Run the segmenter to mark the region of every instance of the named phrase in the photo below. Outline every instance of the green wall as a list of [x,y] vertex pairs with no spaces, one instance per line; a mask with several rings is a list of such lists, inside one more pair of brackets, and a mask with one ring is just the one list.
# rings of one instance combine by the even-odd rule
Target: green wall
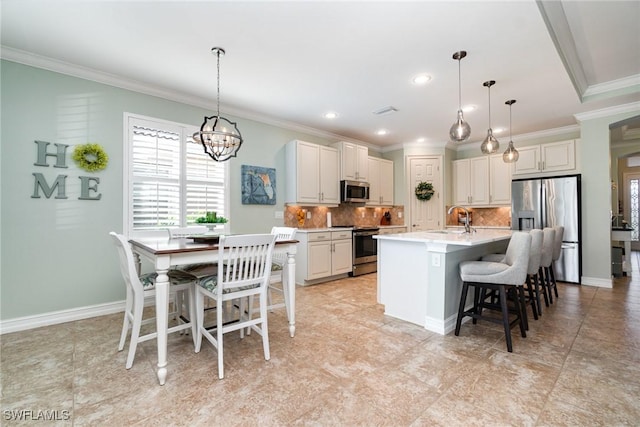
[[[1,226],[0,321],[124,300],[124,288],[117,263],[116,252],[108,235],[110,231],[123,232],[122,196],[123,186],[123,114],[127,112],[199,126],[205,114],[210,115],[211,111],[82,79],[2,60],[1,65],[1,104]],[[228,117],[237,121],[245,141],[237,158],[231,160],[231,230],[235,233],[269,232],[273,225],[282,225],[282,219],[275,219],[275,211],[282,211],[285,187],[284,162],[284,145],[293,138],[324,144],[334,142],[317,136],[299,133],[236,117]],[[242,205],[240,195],[240,168],[242,164],[276,168],[277,206]],[[88,173],[78,169],[71,159],[73,145],[94,142],[102,145],[110,158],[108,168],[98,173]],[[48,167],[35,167],[36,151],[35,139],[68,145],[66,169],[53,168],[54,159],[50,158]],[[66,193],[69,199],[32,198],[34,183],[33,173],[42,173],[51,185],[59,174],[67,175]],[[98,190],[102,196],[99,201],[77,200],[80,193],[79,175],[100,178]]]

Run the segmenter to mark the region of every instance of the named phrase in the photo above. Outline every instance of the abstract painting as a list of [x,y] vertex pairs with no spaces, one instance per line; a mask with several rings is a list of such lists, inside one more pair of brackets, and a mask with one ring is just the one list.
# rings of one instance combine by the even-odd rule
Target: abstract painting
[[276,205],[276,169],[256,166],[242,165],[241,170],[242,198],[242,204],[251,204],[272,205]]

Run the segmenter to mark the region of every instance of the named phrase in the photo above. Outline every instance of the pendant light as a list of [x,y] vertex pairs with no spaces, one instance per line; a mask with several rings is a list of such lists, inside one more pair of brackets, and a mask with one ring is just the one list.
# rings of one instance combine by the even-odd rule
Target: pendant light
[[467,56],[467,51],[459,51],[454,53],[452,58],[458,61],[459,67],[459,108],[457,114],[457,119],[455,123],[451,126],[450,131],[450,137],[452,141],[457,142],[464,142],[470,137],[471,131],[470,125],[464,120],[463,113],[461,105],[461,80],[460,61]]
[[222,162],[236,156],[239,149],[243,141],[242,137],[235,123],[225,118],[220,115],[220,56],[225,54],[225,49],[218,47],[214,47],[210,51],[217,56],[217,108],[216,115],[209,117],[205,117],[199,132],[193,134],[194,141],[201,143],[205,152],[215,161]]
[[509,100],[504,103],[509,106],[510,115],[509,138],[509,142],[507,150],[503,154],[503,161],[506,163],[513,163],[518,161],[519,155],[518,151],[515,148],[512,139],[512,135],[511,120],[512,116],[511,112],[512,106],[517,100]]
[[483,154],[491,154],[496,153],[499,147],[499,143],[497,139],[493,136],[493,132],[491,126],[490,88],[492,86],[496,83],[494,80],[483,82],[483,86],[488,87],[489,99],[489,126],[486,137],[481,145],[481,150]]

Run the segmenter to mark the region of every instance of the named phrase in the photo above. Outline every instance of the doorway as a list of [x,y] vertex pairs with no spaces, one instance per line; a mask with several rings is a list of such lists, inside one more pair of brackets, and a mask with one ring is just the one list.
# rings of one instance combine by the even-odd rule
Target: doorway
[[[420,231],[443,228],[443,201],[442,170],[441,166],[442,160],[441,156],[428,157],[418,156],[410,156],[407,158],[408,168],[408,198],[409,202],[408,205],[410,209],[407,226],[409,231]],[[414,189],[421,182],[432,183],[435,192],[430,200],[420,200],[415,196]]]
[[623,200],[624,217],[628,219],[630,227],[634,229],[631,233],[631,249],[634,251],[640,251],[640,203],[639,199],[640,185],[640,173],[624,173],[623,186],[624,195]]

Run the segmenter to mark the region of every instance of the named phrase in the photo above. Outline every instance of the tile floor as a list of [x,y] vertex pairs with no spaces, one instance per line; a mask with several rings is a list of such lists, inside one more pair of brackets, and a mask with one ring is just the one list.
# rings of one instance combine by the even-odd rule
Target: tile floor
[[560,284],[560,297],[537,322],[532,320],[526,340],[514,333],[514,353],[507,353],[501,328],[494,324],[463,325],[460,337],[435,335],[417,326],[386,317],[375,301],[376,274],[297,289],[297,335],[293,339],[288,336],[286,317],[281,310],[270,315],[271,361],[264,361],[259,337],[254,334],[241,341],[235,333],[225,336],[225,380],[218,380],[215,350],[205,341],[202,353],[194,354],[190,336],[172,334],[169,340],[169,374],[166,386],[157,385],[155,373],[155,340],[140,345],[131,371],[124,368],[126,352],[116,352],[122,315],[112,315],[1,336],[1,425],[34,425],[33,421],[11,421],[11,413],[24,410],[36,417],[39,411],[54,411],[60,420],[35,425],[113,426],[284,425],[339,426],[472,426],[640,425],[640,252],[633,253],[633,277],[617,279],[613,289]]

